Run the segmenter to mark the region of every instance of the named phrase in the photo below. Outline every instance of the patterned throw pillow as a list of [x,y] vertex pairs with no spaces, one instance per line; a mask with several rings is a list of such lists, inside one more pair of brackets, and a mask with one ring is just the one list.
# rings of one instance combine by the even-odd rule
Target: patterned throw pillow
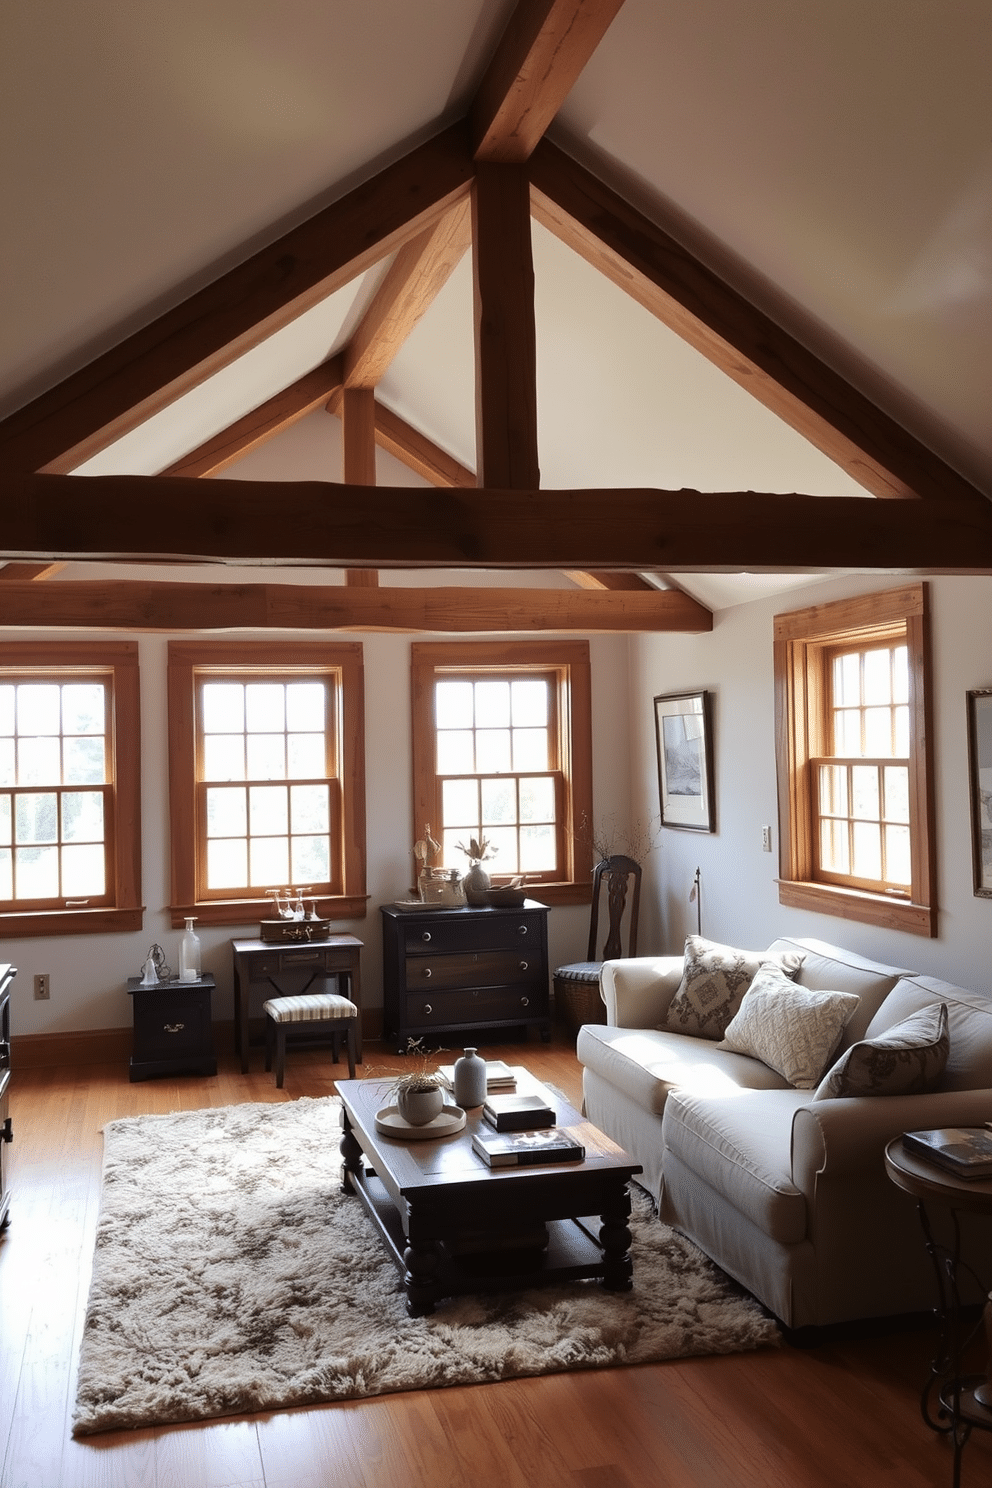
[[721,1039],[757,972],[763,967],[774,967],[791,979],[797,974],[804,958],[802,953],[746,951],[715,943],[696,935],[689,935],[685,942],[684,967],[682,980],[668,1009],[665,1027],[670,1031],[715,1040]]
[[842,1097],[920,1094],[935,1089],[949,1058],[948,1014],[946,1003],[921,1009],[876,1037],[853,1044],[827,1073],[816,1090],[813,1100]]
[[795,985],[777,969],[769,968],[757,972],[725,1034],[724,1047],[753,1056],[778,1072],[796,1089],[814,1089],[818,1084],[860,999],[853,993],[815,991]]

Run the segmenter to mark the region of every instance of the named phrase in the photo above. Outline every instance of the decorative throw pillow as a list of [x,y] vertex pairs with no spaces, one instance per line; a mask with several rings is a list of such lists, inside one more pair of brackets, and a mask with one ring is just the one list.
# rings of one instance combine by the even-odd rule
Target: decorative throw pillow
[[763,967],[774,967],[790,978],[797,974],[804,958],[801,952],[777,952],[745,951],[715,943],[696,935],[689,935],[685,942],[683,977],[668,1009],[665,1026],[671,1031],[714,1040],[721,1039],[757,972]]
[[923,1008],[874,1038],[853,1044],[827,1073],[816,1090],[813,1100],[843,1097],[918,1094],[934,1090],[946,1066],[949,1055],[948,1013],[946,1003]]
[[755,1057],[776,1071],[797,1089],[815,1089],[837,1047],[846,1024],[860,1000],[856,994],[813,990],[797,986],[775,968],[765,968],[757,973],[744,997],[739,1010],[726,1029],[723,1046]]

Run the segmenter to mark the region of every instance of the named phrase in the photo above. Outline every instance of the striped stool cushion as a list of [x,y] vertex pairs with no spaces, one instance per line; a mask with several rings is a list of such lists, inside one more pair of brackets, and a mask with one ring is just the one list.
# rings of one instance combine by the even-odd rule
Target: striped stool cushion
[[304,994],[306,995],[279,997],[266,1001],[262,1010],[275,1022],[311,1022],[358,1017],[358,1007],[346,997],[336,994]]

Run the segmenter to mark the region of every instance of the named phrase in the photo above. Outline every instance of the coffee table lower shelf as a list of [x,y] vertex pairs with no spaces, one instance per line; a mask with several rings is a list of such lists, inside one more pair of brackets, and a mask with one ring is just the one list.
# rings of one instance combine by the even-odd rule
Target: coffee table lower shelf
[[407,1265],[408,1249],[400,1213],[374,1171],[364,1166],[349,1171],[350,1191],[359,1198],[382,1237],[390,1255],[406,1285],[410,1315],[421,1315],[433,1312],[434,1301],[451,1296],[516,1290],[590,1278],[607,1279],[610,1273],[604,1259],[604,1250],[596,1238],[601,1224],[600,1217],[551,1220],[546,1223],[547,1244],[542,1248],[499,1248],[455,1255],[449,1245],[441,1242],[434,1255],[434,1269],[428,1286],[425,1277],[414,1283]]

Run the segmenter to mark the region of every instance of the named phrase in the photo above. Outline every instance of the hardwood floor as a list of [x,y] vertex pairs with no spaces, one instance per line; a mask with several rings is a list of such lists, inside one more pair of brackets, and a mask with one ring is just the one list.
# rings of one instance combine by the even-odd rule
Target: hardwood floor
[[[98,1209],[104,1123],[122,1115],[331,1094],[335,1067],[318,1051],[290,1055],[283,1092],[259,1069],[244,1077],[225,1056],[217,1078],[160,1079],[132,1085],[117,1065],[16,1071],[12,1093],[12,1220],[0,1239],[0,1482],[6,1488],[323,1488],[644,1488],[939,1488],[951,1483],[951,1450],[923,1424],[917,1403],[932,1340],[929,1329],[836,1339],[805,1350],[784,1346],[755,1353],[424,1392],[192,1425],[108,1434],[77,1442],[70,1435],[75,1370]],[[570,1046],[532,1043],[483,1050],[528,1066],[578,1102],[579,1069]],[[992,1434],[975,1433],[964,1453],[964,1488],[992,1482]],[[403,1065],[372,1043],[366,1047],[366,1068]]]

